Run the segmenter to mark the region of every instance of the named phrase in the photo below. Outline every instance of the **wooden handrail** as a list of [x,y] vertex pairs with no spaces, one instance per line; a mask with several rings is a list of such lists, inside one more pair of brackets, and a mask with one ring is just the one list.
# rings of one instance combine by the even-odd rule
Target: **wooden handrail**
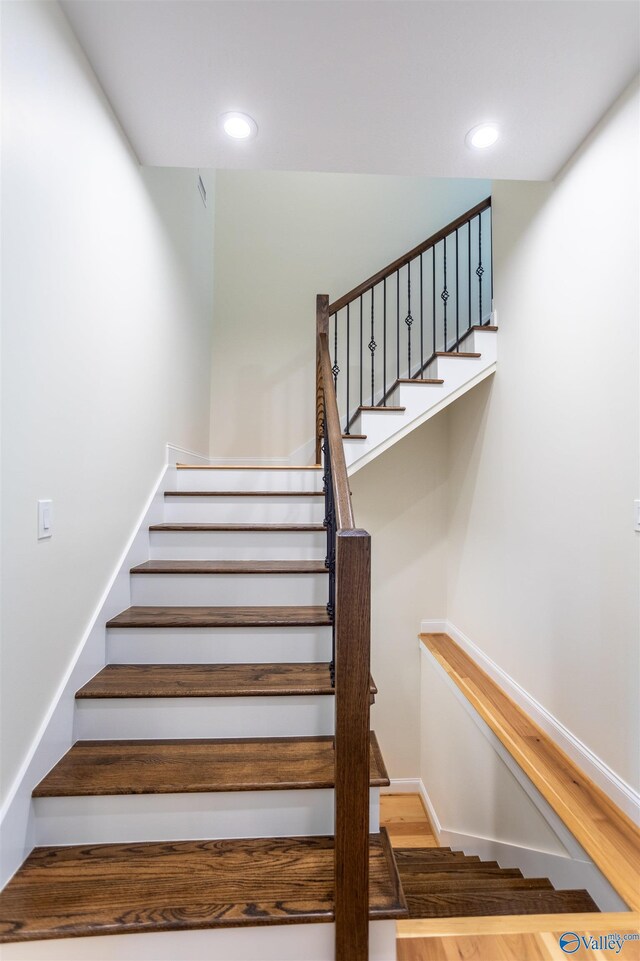
[[331,500],[327,499],[328,553],[329,575],[333,582],[334,647],[335,711],[335,831],[334,848],[335,870],[335,961],[367,961],[369,922],[369,799],[370,765],[369,731],[370,723],[370,625],[371,546],[369,534],[355,526],[328,343],[329,299],[326,294],[317,297],[317,460],[320,462],[323,432],[328,465],[324,485],[330,485]]
[[491,197],[488,197],[414,248],[360,284],[328,306],[328,315],[334,314],[404,266],[428,250],[471,219],[491,207]]
[[[341,429],[336,397],[333,385],[328,339],[328,295],[317,295],[317,331],[318,345],[317,349],[319,376],[317,391],[322,403],[319,414],[321,427],[323,410],[326,427],[326,442],[329,444],[334,482],[334,493],[337,529],[346,530],[355,528]],[[317,442],[321,436],[321,432],[317,437]]]

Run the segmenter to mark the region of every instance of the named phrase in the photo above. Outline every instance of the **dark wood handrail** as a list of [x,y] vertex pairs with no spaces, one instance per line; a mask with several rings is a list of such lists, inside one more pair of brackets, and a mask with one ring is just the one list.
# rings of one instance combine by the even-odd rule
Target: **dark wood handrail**
[[333,498],[327,496],[328,557],[329,575],[335,586],[330,592],[334,625],[335,735],[335,828],[334,851],[335,885],[335,961],[367,961],[369,922],[369,808],[370,642],[371,540],[368,533],[355,527],[339,416],[328,343],[329,299],[326,294],[317,297],[317,458],[320,462],[323,438],[325,445],[325,482]]
[[328,338],[329,309],[328,304],[329,299],[327,295],[317,295],[317,328],[319,368],[320,378],[318,392],[323,394],[323,408],[326,427],[326,441],[330,446],[336,517],[336,525],[339,530],[347,530],[355,528],[339,415],[333,383]]
[[403,267],[438,243],[455,230],[464,225],[471,219],[491,207],[491,197],[488,197],[414,248],[375,274],[329,305],[327,314],[331,316]]

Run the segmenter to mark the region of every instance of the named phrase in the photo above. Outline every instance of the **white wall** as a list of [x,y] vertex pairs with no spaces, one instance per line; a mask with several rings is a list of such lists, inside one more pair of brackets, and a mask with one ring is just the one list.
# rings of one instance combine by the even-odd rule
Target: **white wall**
[[409,177],[267,172],[218,171],[216,185],[216,275],[211,438],[211,456],[227,458],[288,457],[312,437],[315,431],[315,296],[321,292],[337,298],[488,195],[491,187],[487,181],[456,181]]
[[[163,464],[166,441],[206,453],[209,427],[213,225],[212,207],[205,210],[197,192],[195,171],[141,170],[58,5],[50,2],[3,3],[3,165],[2,169],[3,325],[2,389],[3,581],[2,634],[3,792],[6,796]],[[36,540],[36,499],[53,498],[55,531],[49,541]],[[212,197],[213,179],[205,176]]]
[[371,726],[376,731],[391,778],[415,778],[419,767],[420,731],[420,679],[416,637],[424,610],[444,611],[446,607],[446,415],[445,411],[425,423],[352,477],[351,485],[356,523],[370,532],[372,540],[372,676],[380,689],[371,716]]
[[633,500],[639,496],[639,423],[638,86],[637,81],[613,107],[553,184],[499,183],[493,184],[495,291],[499,327],[499,361],[496,376],[462,398],[450,411],[450,437],[447,617],[620,777],[634,787],[638,785],[640,696],[639,641],[640,535],[633,530]]

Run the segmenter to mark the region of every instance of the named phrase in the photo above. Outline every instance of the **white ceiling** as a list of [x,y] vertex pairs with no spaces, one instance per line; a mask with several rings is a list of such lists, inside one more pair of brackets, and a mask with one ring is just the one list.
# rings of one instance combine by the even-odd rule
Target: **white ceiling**
[[[242,0],[64,0],[65,11],[142,164],[154,165],[254,169],[304,170],[519,179],[551,179],[639,69],[640,6],[633,0],[534,0]],[[247,143],[230,143],[218,129],[217,116],[232,109],[250,113],[260,126],[257,139]],[[498,145],[481,154],[464,146],[467,129],[485,120],[498,121],[504,133]]]

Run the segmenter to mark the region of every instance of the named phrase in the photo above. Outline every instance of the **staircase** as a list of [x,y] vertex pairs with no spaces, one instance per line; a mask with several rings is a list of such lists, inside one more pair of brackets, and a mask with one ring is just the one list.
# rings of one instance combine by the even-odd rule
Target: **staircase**
[[394,853],[411,919],[423,918],[578,913],[585,912],[598,912],[598,908],[586,890],[556,890],[547,878],[524,878],[519,869],[507,869],[499,867],[496,861],[482,861],[478,856],[467,856],[448,847],[436,848],[395,848]]
[[[107,934],[206,929],[210,958],[265,957],[263,926],[279,926],[278,957],[299,959],[302,942],[312,957],[326,958],[326,937],[315,923],[334,921],[334,687],[331,680],[332,628],[326,605],[328,586],[322,472],[318,469],[239,469],[178,467],[178,490],[165,492],[165,522],[150,529],[150,559],[130,571],[132,605],[107,623],[107,666],[76,693],[75,744],[33,790],[36,848],[0,896],[3,938],[7,942],[65,938],[66,958],[87,958],[93,949],[83,939]],[[374,732],[369,736],[369,907],[372,924],[371,957],[388,957],[395,919],[407,915],[387,834],[379,829],[378,792],[390,782]],[[234,942],[214,940],[232,926],[236,930]],[[370,679],[368,699],[377,691]]]

